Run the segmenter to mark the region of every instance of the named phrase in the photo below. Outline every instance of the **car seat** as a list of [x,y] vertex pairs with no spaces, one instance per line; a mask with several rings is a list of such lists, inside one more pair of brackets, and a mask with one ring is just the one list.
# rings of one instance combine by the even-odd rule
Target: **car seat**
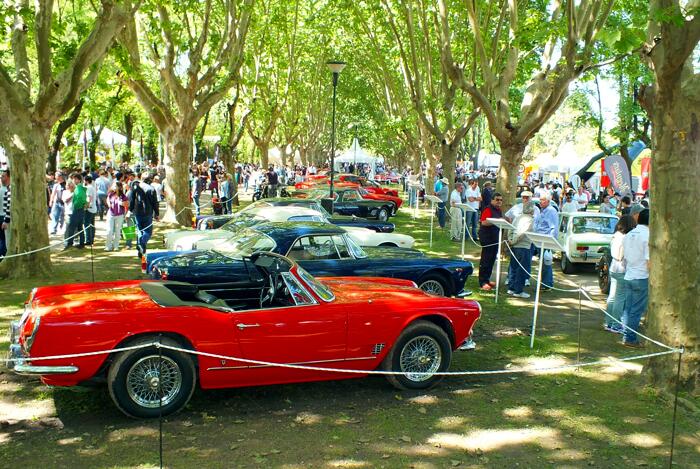
[[198,290],[194,295],[196,299],[207,304],[215,306],[222,306],[227,307],[228,305],[224,300],[217,297],[203,290]]

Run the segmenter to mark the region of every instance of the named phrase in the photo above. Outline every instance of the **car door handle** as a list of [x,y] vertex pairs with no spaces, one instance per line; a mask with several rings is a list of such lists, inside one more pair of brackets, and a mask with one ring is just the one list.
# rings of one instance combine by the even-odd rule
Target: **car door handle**
[[237,326],[240,330],[243,330],[247,328],[258,327],[260,327],[260,324],[257,323],[253,324],[248,324],[238,323]]

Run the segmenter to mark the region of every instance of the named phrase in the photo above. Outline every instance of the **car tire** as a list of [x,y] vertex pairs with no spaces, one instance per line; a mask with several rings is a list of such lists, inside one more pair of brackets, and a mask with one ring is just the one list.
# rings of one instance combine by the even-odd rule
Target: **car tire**
[[[452,353],[452,347],[447,333],[434,323],[423,321],[418,321],[411,324],[401,333],[380,366],[385,371],[406,371],[410,373],[399,375],[387,375],[386,377],[390,384],[399,389],[429,389],[441,381],[443,377],[429,374],[421,375],[416,373],[430,373],[443,372],[449,369]],[[410,374],[412,370],[415,374]]]
[[[194,360],[190,354],[166,349],[159,350],[154,347],[147,347],[120,353],[109,368],[107,381],[110,395],[116,406],[126,415],[135,418],[153,418],[172,414],[182,409],[189,401],[195,389],[197,375]],[[161,398],[158,399],[156,386],[161,375],[169,377],[167,383],[160,382],[164,396],[161,409]],[[157,338],[150,337],[128,344],[132,346],[155,342]],[[182,348],[182,344],[164,337],[161,343]]]
[[394,203],[392,201],[391,208],[391,216],[395,216],[397,214],[398,210],[398,206]]
[[390,214],[387,208],[383,207],[378,211],[377,216],[378,221],[380,221],[385,222],[389,220]]
[[610,281],[609,266],[605,265],[600,265],[598,271],[598,282],[601,293],[606,295],[609,294],[610,288]]
[[565,252],[561,252],[561,269],[563,273],[567,274],[571,274],[575,273],[576,269],[575,265],[568,259],[568,257]]
[[428,293],[438,296],[449,296],[450,290],[449,286],[443,276],[434,273],[432,274],[428,274],[424,276],[417,282],[418,288]]
[[380,247],[401,247],[396,244],[391,242],[385,242],[378,245]]

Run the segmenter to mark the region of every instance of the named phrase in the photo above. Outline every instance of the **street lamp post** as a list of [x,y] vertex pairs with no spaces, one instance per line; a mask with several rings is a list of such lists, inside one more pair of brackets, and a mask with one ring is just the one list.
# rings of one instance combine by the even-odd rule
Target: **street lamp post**
[[330,61],[326,64],[332,73],[333,81],[332,80],[333,88],[332,115],[331,155],[331,165],[330,169],[331,173],[330,184],[330,197],[333,202],[334,169],[335,145],[335,125],[336,103],[336,93],[339,74],[342,71],[346,64],[340,61]]

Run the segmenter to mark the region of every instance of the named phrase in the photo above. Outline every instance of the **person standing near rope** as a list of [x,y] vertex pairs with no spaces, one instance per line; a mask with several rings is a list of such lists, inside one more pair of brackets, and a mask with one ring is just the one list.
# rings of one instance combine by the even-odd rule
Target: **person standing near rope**
[[460,208],[455,205],[462,203],[461,195],[463,191],[463,187],[462,183],[456,183],[455,188],[450,195],[450,208],[451,226],[450,230],[451,234],[451,240],[454,242],[460,242],[463,236],[462,229],[462,212]]
[[516,217],[513,223],[515,230],[512,234],[511,248],[511,258],[510,265],[512,268],[512,275],[509,285],[508,294],[521,298],[530,298],[529,294],[523,291],[526,280],[530,277],[532,256],[531,243],[525,233],[532,230],[534,219],[534,205],[533,201],[523,202],[522,213]]
[[[74,236],[79,233],[79,241],[78,248],[81,249],[85,246],[85,232],[83,226],[88,199],[87,196],[87,190],[82,183],[83,179],[81,173],[72,173],[70,177],[73,182],[73,190],[68,197],[64,196],[64,200],[66,204],[71,203],[72,206],[64,236],[64,250],[71,248],[74,243]],[[70,211],[66,207],[66,214]]]
[[481,289],[487,291],[492,290],[496,283],[490,281],[494,264],[496,260],[498,250],[499,232],[501,229],[487,221],[488,218],[503,218],[501,209],[503,198],[500,193],[494,192],[490,205],[483,210],[481,216],[481,225],[479,229],[479,237],[482,247],[479,268],[479,284]]
[[636,331],[638,330],[641,319],[647,309],[648,297],[649,267],[649,209],[644,209],[639,214],[636,227],[623,238],[623,254],[626,268],[624,278],[626,288],[625,295],[625,302],[622,320],[625,327],[622,344],[627,347],[638,348],[643,346],[639,341]]
[[151,180],[148,173],[144,173],[131,183],[131,188],[128,195],[129,207],[134,216],[137,230],[137,254],[139,258],[145,254],[147,249],[147,244],[153,232],[153,223],[159,219],[159,206],[155,189],[150,184]]
[[[534,232],[556,238],[559,219],[557,210],[551,204],[551,198],[549,194],[543,194],[540,198],[540,205],[541,211],[539,215],[535,216],[534,227]],[[548,291],[552,289],[554,284],[553,276],[552,255],[551,250],[545,250],[538,255],[544,256],[542,272],[542,291]]]

